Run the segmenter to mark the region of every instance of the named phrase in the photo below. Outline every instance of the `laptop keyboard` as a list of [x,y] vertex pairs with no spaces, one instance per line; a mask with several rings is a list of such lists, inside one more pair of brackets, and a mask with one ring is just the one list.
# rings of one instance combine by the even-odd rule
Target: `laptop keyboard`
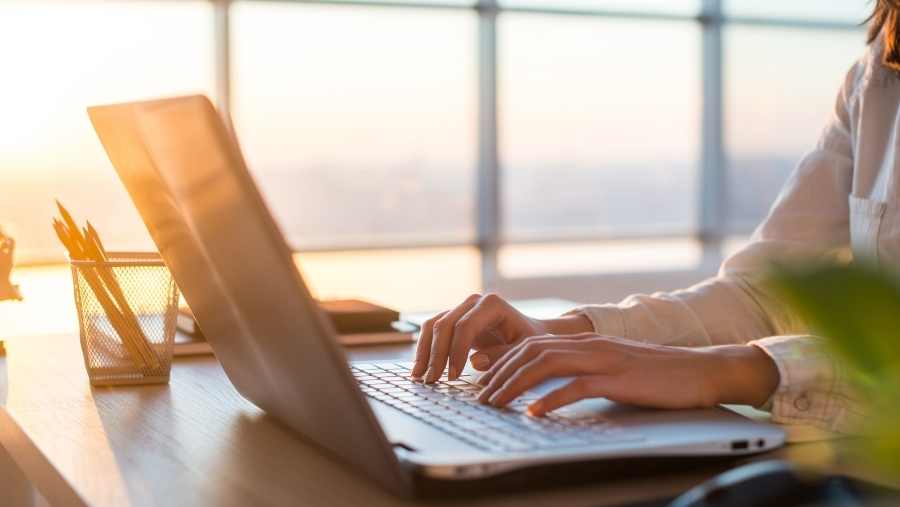
[[381,363],[376,364],[351,364],[351,370],[362,391],[368,396],[392,406],[482,450],[497,452],[514,452],[639,441],[645,438],[604,421],[593,418],[574,419],[552,412],[542,417],[531,417],[526,414],[526,407],[538,397],[527,392],[502,409],[479,403],[476,398],[481,389],[475,382],[475,378],[465,373],[459,379],[451,381],[444,377],[431,385],[410,379],[411,363]]

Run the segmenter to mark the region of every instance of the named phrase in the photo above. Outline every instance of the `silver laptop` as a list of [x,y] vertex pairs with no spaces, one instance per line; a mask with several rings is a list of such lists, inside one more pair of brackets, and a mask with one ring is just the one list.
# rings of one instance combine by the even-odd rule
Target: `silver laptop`
[[188,97],[88,108],[91,121],[115,168],[229,379],[245,398],[388,489],[407,496],[422,479],[452,481],[492,476],[543,465],[629,458],[723,456],[767,451],[783,444],[785,432],[720,409],[661,411],[617,404],[601,399],[584,401],[537,419],[524,415],[524,408],[536,393],[527,393],[503,410],[476,403],[477,387],[472,376],[427,386],[409,379],[409,363],[348,364],[330,322],[320,311],[297,271],[290,251],[249,174],[237,143],[205,96]]

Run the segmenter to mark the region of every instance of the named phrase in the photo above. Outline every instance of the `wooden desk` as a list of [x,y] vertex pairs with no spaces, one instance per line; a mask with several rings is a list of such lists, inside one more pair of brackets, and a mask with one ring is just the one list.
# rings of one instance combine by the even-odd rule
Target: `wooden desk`
[[[387,493],[306,443],[302,438],[242,398],[231,385],[214,357],[175,358],[169,385],[90,388],[76,334],[8,339],[7,356],[0,359],[0,442],[12,458],[4,481],[20,483],[0,487],[0,505],[29,505],[26,479],[54,506],[232,506],[259,505],[372,506],[417,505]],[[493,506],[602,506],[673,496],[722,471],[706,470],[571,488],[444,502],[440,505]],[[349,351],[352,360],[409,359],[411,346],[383,346]]]

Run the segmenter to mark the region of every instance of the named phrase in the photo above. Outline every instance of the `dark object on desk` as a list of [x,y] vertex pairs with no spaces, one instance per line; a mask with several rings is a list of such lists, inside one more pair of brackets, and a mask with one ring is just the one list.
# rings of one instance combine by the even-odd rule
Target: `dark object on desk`
[[318,301],[319,307],[326,312],[339,334],[348,334],[389,332],[394,331],[392,324],[400,319],[399,312],[368,302],[352,299],[346,300]]
[[0,301],[9,300],[23,300],[17,287],[10,282],[9,278],[13,265],[13,258],[15,242],[12,238],[8,236],[0,228]]
[[414,341],[414,333],[419,330],[417,326],[399,321],[400,315],[397,311],[378,305],[360,300],[351,299],[345,300],[318,301],[318,306],[326,313],[336,329],[340,343],[345,346],[399,343],[408,343]]
[[[399,329],[395,326],[395,322],[399,321],[399,312],[374,304],[359,300],[333,300],[331,301],[318,301],[319,307],[326,312],[333,323],[338,333],[344,335],[367,333],[411,332],[416,329]],[[184,332],[192,335],[203,336],[202,331],[198,325],[190,308],[186,307],[180,307],[177,323],[178,328]]]
[[[338,339],[344,346],[377,345],[399,343],[411,343],[414,339],[414,333],[418,330],[417,326],[408,323],[389,321],[385,327],[381,321],[388,316],[393,318],[397,312],[366,302],[355,300],[320,302],[321,307],[332,317],[337,313],[341,322],[370,322],[374,326],[365,328],[357,325],[349,327],[352,331],[345,331],[348,327],[338,328]],[[196,321],[189,307],[180,307],[177,322],[178,332],[175,337],[174,356],[212,354],[212,349]],[[366,315],[361,319],[354,320],[353,315]],[[331,308],[338,308],[338,312],[332,313]]]
[[212,354],[212,349],[208,342],[202,334],[193,334],[187,333],[179,328],[176,331],[173,347],[173,356],[184,356],[208,354]]
[[870,505],[891,505],[900,500],[900,494],[886,489],[840,477],[819,475],[815,472],[801,468],[786,461],[777,460],[754,463],[730,470],[696,487],[674,500],[668,507],[799,507],[803,506],[832,507],[852,507]]

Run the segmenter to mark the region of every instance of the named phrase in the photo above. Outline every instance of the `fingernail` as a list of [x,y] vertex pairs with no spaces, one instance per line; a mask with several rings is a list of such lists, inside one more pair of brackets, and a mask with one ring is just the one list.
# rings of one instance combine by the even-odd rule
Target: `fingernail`
[[432,383],[434,380],[434,376],[435,370],[433,366],[429,366],[427,370],[424,378],[424,382],[427,383]]
[[411,377],[415,377],[419,376],[419,370],[421,366],[419,361],[417,360],[415,361],[414,362],[413,367],[411,370]]
[[528,414],[534,416],[543,414],[544,410],[544,402],[539,399],[529,405],[527,408]]
[[491,393],[490,389],[484,388],[479,393],[477,397],[477,401],[481,403],[486,403],[489,398],[491,394]]
[[470,361],[473,367],[477,369],[483,369],[488,367],[490,362],[488,357],[486,354],[478,353],[470,356]]
[[489,381],[488,374],[489,373],[485,373],[481,375],[475,380],[476,384],[482,387],[486,387]]
[[498,406],[498,403],[503,394],[503,390],[502,388],[498,390],[494,393],[494,394],[490,396],[488,402],[493,405]]
[[456,380],[458,376],[457,374],[456,367],[454,366],[450,366],[448,372],[448,380]]

